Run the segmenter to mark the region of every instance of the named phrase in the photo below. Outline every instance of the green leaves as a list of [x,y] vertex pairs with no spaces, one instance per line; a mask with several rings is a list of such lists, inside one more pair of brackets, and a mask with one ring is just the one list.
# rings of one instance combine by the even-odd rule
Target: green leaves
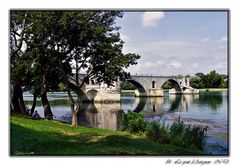
[[205,75],[202,73],[196,73],[195,76],[190,78],[190,85],[195,88],[224,88],[228,86],[228,80],[227,76],[219,74],[214,70]]
[[127,114],[123,114],[123,116],[121,122],[121,130],[124,131],[129,131],[131,133],[143,133],[145,131],[146,125],[146,121],[145,123],[143,115],[138,113],[132,112],[128,112]]
[[[11,11],[11,30],[15,32],[22,30],[24,18],[27,26],[24,30],[24,36],[21,40],[25,43],[26,49],[21,52],[20,59],[15,59],[11,56],[11,69],[12,71],[11,80],[17,80],[30,88],[36,86],[37,81],[39,86],[42,81],[42,75],[46,75],[49,86],[54,89],[52,85],[64,83],[63,72],[67,75],[73,75],[85,71],[88,76],[97,78],[98,82],[104,82],[110,85],[119,77],[123,78],[128,75],[123,71],[131,65],[135,65],[140,57],[139,55],[132,53],[126,54],[122,53],[123,41],[120,39],[119,28],[115,23],[115,19],[123,17],[123,13],[119,11]],[[11,45],[14,49],[14,33],[11,34]],[[30,75],[23,79],[19,77],[21,74]],[[27,82],[35,82],[34,84],[30,84]],[[80,82],[79,85],[83,85],[84,82]],[[25,63],[25,67],[21,66]],[[54,90],[58,90],[56,86]]]

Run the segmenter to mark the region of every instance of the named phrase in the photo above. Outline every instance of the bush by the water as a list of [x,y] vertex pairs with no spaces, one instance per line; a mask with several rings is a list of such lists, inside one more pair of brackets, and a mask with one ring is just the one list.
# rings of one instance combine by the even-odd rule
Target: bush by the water
[[153,122],[149,122],[147,123],[146,132],[146,136],[152,140],[156,142],[162,143],[165,144],[169,144],[170,142],[170,136],[168,132],[168,127],[163,124],[158,123],[154,121]]
[[207,136],[206,135],[207,127],[205,127],[193,126],[184,124],[184,122],[178,118],[176,122],[175,122],[170,126],[169,131],[171,139],[172,144],[183,147],[191,149],[198,149],[202,150],[204,148],[206,141]]
[[142,114],[137,113],[133,112],[128,112],[127,114],[123,114],[123,116],[121,122],[121,130],[125,131],[129,131],[131,133],[142,133],[144,132],[146,127],[146,123]]
[[153,121],[154,122],[146,122],[144,119],[143,115],[138,113],[133,112],[129,112],[126,114],[124,114],[121,123],[121,130],[128,131],[131,133],[145,133],[146,137],[156,142],[162,143],[165,144],[173,144],[182,147],[190,149],[198,149],[202,150],[204,148],[206,141],[207,136],[206,135],[207,128],[206,127],[202,127],[187,125],[179,118],[170,126],[169,125],[165,125],[165,123],[161,123]]

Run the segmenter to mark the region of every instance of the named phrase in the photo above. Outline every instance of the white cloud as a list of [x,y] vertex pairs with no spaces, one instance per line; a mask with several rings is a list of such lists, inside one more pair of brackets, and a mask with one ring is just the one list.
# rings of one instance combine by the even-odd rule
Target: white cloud
[[165,15],[164,16],[164,12],[144,12],[144,14],[142,16],[142,25],[145,27],[153,27],[157,26],[160,21],[161,20],[163,19]]
[[164,62],[159,60],[158,61],[154,62],[156,61],[148,61],[144,63],[142,63],[143,66],[148,67],[157,67],[165,65],[164,64]]
[[177,55],[180,52],[184,52],[186,50],[188,51],[195,47],[197,47],[197,44],[190,41],[168,40],[163,40],[165,41],[160,40],[158,41],[143,41],[136,46],[138,50],[144,53],[150,53],[148,52],[155,53],[165,51],[168,53],[169,52],[175,52]]
[[222,42],[227,42],[227,38],[228,37],[224,36],[220,39]]
[[215,41],[217,42],[215,43],[223,43],[227,42],[228,38],[227,40],[227,36],[224,36],[219,39]]
[[219,62],[213,66],[216,70],[217,69],[226,68],[227,66],[227,62]]
[[[189,40],[186,38],[181,38],[181,40],[177,39],[170,39],[162,40],[164,39],[152,40],[138,40],[135,42],[131,41],[127,44],[131,53],[133,50],[141,56],[140,60],[138,61],[138,65],[130,67],[130,72],[135,73],[144,73],[156,75],[165,75],[188,74],[192,75],[198,72],[202,72],[206,73],[212,70],[216,70],[221,73],[225,73],[226,69],[226,63],[219,63],[222,62],[227,62],[227,46],[225,42],[221,43],[215,42],[216,40],[212,41],[212,39],[208,38],[210,40],[207,42],[201,42],[201,40]],[[225,38],[218,38],[218,40],[221,39],[225,40]],[[220,49],[221,46],[224,49]]]
[[211,40],[208,38],[204,38],[199,41],[203,42],[209,42]]
[[159,66],[160,66],[164,64],[164,61],[159,60],[155,63]]
[[183,65],[182,64],[176,61],[172,61],[167,65],[169,69],[170,68],[179,68]]
[[145,63],[144,66],[149,67],[156,66],[156,64],[152,62],[149,62],[149,61]]
[[194,63],[190,66],[193,68],[194,68],[198,67],[198,63]]

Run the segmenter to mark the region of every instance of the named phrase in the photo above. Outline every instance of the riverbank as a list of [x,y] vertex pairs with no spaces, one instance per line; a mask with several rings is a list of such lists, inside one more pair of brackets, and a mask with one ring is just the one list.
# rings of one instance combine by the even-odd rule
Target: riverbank
[[133,135],[126,132],[116,131],[78,126],[79,127],[74,127],[69,124],[54,120],[50,121],[44,120],[32,120],[30,117],[17,114],[11,116],[10,150],[10,155],[16,156],[21,155],[27,156],[34,155],[205,155],[202,151],[189,150],[171,145],[159,144],[148,139],[143,136]]
[[206,92],[204,91],[209,92],[215,92],[220,91],[218,92],[223,91],[228,91],[228,88],[204,88],[202,89],[198,89],[200,93],[201,92]]

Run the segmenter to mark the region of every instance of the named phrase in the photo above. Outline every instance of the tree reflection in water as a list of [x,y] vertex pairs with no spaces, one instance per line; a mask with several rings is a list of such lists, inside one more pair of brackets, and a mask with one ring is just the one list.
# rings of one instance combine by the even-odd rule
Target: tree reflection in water
[[77,122],[81,125],[84,125],[92,127],[101,128],[106,129],[115,130],[119,129],[120,121],[123,112],[120,108],[120,103],[83,103],[81,106],[81,110],[79,116],[79,122]]
[[[122,99],[121,103],[81,103],[81,110],[79,113],[79,124],[93,127],[110,129],[113,130],[118,130],[120,121],[123,111],[128,111],[128,110],[142,113],[145,117],[161,115],[168,112],[188,112],[192,104],[196,105],[198,107],[202,107],[206,106],[213,111],[215,111],[219,109],[223,103],[223,94],[226,93],[218,92],[204,92],[197,95],[166,95],[163,97],[133,97],[133,96],[123,99]],[[69,120],[70,118],[69,103],[67,98],[63,99],[50,98],[50,104],[56,119],[65,120]],[[41,102],[37,100],[37,109],[39,113],[43,112]],[[31,107],[32,101],[26,101],[27,106]]]
[[199,104],[202,105],[208,105],[212,110],[213,111],[217,111],[222,104],[223,102],[223,96],[222,92],[203,92],[205,93],[201,93],[198,100],[194,100],[194,102]]

